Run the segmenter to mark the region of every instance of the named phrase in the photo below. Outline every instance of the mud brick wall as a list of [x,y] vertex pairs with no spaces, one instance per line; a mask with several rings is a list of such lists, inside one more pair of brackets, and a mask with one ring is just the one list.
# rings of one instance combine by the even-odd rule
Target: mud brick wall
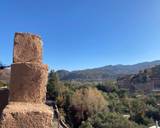
[[14,42],[13,63],[11,66],[11,77],[9,87],[10,90],[9,101],[8,105],[4,108],[5,105],[3,105],[4,110],[3,110],[0,122],[0,128],[53,128],[52,126],[53,112],[51,108],[44,104],[46,99],[46,87],[48,79],[48,67],[47,65],[42,63],[42,41],[40,37],[39,36],[28,33],[16,33],[15,36]]

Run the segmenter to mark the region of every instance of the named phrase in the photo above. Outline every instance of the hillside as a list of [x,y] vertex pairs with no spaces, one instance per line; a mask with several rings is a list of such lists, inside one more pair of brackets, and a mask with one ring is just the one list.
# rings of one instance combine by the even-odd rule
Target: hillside
[[139,73],[132,75],[128,75],[121,77],[117,79],[117,83],[119,87],[119,88],[124,89],[129,89],[131,91],[141,90],[145,92],[148,92],[160,90],[160,65],[157,65],[157,66],[147,69],[143,70],[145,71],[140,71]]
[[7,69],[0,69],[0,81],[4,83],[9,83],[10,77],[10,69],[9,68]]
[[135,74],[142,70],[153,67],[157,65],[160,65],[160,60],[156,60],[158,61],[146,62],[140,63],[133,65],[110,65],[98,68],[82,70],[74,71],[70,72],[65,70],[61,70],[57,71],[57,73],[59,76],[61,80],[72,80],[89,81],[93,81],[110,80],[117,79],[118,77],[130,74]]
[[[114,80],[118,78],[119,77],[132,74],[136,74],[141,70],[148,69],[146,68],[151,68],[157,65],[160,65],[160,60],[156,60],[158,61],[146,62],[140,63],[133,65],[110,65],[102,67],[92,69],[80,70],[69,72],[71,71],[63,70],[58,70],[57,73],[61,81],[62,80],[70,80],[87,81],[95,81],[110,80]],[[10,78],[10,69],[1,69],[0,72],[0,81],[2,81],[6,83],[8,83]]]

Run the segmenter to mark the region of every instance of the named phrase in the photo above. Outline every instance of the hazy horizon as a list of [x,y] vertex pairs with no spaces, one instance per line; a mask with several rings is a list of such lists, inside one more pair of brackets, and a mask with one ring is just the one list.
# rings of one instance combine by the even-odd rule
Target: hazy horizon
[[101,0],[103,1],[89,0],[75,1],[71,0],[67,1],[63,0],[57,1],[49,1],[51,0],[41,1],[37,0],[33,1],[30,0],[21,2],[20,0],[10,1],[6,0],[1,3],[0,8],[1,13],[0,15],[1,19],[0,30],[0,61],[7,65],[12,63],[13,44],[14,34],[16,32],[29,32],[40,35],[42,37],[44,44],[44,63],[48,64],[50,68],[55,70],[64,69],[69,71],[100,67],[108,65],[114,65],[121,64],[128,65],[149,61],[159,60],[160,58],[160,20],[160,0],[149,1],[151,0],[136,0],[132,1],[124,0]]
[[[49,65],[49,70],[59,71],[60,70],[64,70],[72,72],[73,71],[85,70],[92,69],[101,68],[107,66],[116,66],[121,65],[125,66],[132,65],[130,66],[134,65],[144,63],[158,61],[160,61],[160,60],[152,60],[148,61],[144,61],[135,63],[133,63],[128,64],[124,63],[110,64],[96,66],[92,67],[89,67],[76,69],[71,70],[73,69],[62,68],[56,69],[51,66],[53,65]],[[8,66],[11,64],[6,65],[8,64],[2,63],[3,65]]]

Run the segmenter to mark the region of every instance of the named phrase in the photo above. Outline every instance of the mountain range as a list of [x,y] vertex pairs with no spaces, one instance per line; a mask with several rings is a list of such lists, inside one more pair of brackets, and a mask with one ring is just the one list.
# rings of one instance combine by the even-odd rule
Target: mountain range
[[[59,70],[56,72],[61,80],[70,81],[98,81],[111,80],[115,80],[120,77],[127,75],[135,74],[139,73],[140,70],[142,70],[146,69],[151,68],[157,65],[160,65],[160,60],[156,60],[156,61],[149,62],[145,62],[132,65],[120,65],[122,64],[116,65],[109,65],[102,67],[90,69],[83,70],[71,71],[63,70]],[[7,83],[9,82],[10,76],[10,68],[1,70],[0,71],[0,81]]]
[[132,65],[120,65],[122,64],[116,65],[109,65],[102,67],[90,69],[82,70],[72,71],[62,70],[58,70],[57,73],[61,81],[62,80],[69,80],[86,81],[99,81],[110,80],[114,80],[120,77],[131,74],[136,74],[141,70],[142,70],[146,69],[151,68],[157,65],[160,65],[160,60],[156,60],[156,61],[149,62],[145,62]]

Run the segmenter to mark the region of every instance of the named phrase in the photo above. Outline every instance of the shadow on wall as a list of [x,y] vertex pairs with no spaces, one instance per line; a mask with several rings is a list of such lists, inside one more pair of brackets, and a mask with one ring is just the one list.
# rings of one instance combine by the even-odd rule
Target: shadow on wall
[[6,88],[0,88],[0,117],[1,115],[3,110],[8,103],[9,94],[9,90]]

